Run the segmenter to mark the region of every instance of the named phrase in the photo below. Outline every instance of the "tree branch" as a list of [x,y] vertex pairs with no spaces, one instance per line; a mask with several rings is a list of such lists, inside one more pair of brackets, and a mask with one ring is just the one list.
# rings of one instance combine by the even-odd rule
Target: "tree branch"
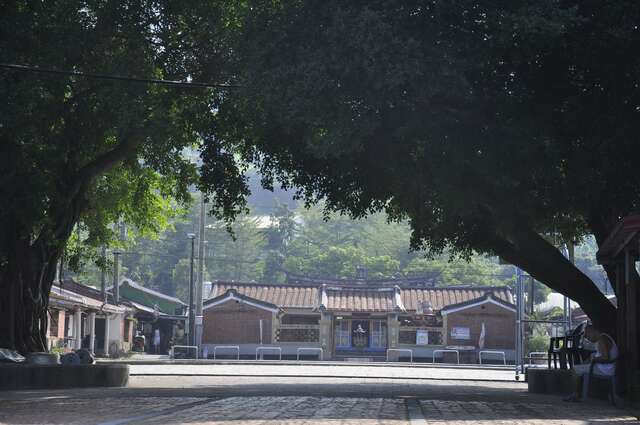
[[581,307],[599,329],[609,333],[615,334],[616,309],[611,303],[597,288],[588,276],[584,274],[563,255],[536,232],[531,229],[523,227],[518,227],[507,232],[510,241],[496,233],[490,243],[493,250],[501,257],[524,270],[536,279],[558,292],[579,303]]
[[79,193],[84,185],[87,185],[94,178],[105,172],[134,152],[143,142],[143,138],[129,137],[120,143],[113,149],[99,156],[78,170],[75,177],[75,184],[71,192],[72,197]]

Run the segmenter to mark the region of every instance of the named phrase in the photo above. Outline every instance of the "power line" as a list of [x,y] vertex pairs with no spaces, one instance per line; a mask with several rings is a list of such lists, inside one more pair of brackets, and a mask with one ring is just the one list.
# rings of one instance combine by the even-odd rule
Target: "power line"
[[[152,257],[163,258],[185,259],[188,257],[182,257],[177,255],[167,254],[161,254],[144,252],[132,251],[124,251],[120,254],[129,255],[135,255]],[[241,260],[233,258],[217,257],[211,257],[205,256],[204,259],[210,261],[217,262],[240,263],[245,263],[254,264],[259,262],[261,260]],[[195,256],[194,259],[199,259],[199,257]]]
[[185,87],[216,88],[238,88],[241,86],[235,85],[198,82],[191,82],[171,80],[133,77],[117,75],[93,73],[78,71],[61,70],[36,66],[18,64],[0,63],[0,68],[3,68],[15,71],[28,72],[47,74],[70,76],[74,76],[97,79],[121,81],[138,83]]

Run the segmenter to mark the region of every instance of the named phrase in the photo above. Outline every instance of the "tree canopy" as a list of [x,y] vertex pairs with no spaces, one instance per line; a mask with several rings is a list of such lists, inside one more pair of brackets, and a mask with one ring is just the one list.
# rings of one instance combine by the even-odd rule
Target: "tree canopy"
[[258,164],[266,178],[300,188],[309,203],[324,198],[328,207],[357,217],[384,209],[392,219],[408,218],[413,230],[412,245],[437,254],[447,248],[466,257],[473,250],[497,254],[580,303],[601,328],[614,333],[615,310],[586,275],[570,264],[556,247],[592,233],[600,243],[617,220],[637,207],[640,175],[635,171],[640,93],[637,83],[640,60],[633,52],[638,45],[638,3],[629,1],[606,4],[595,2],[514,1],[486,4],[465,1],[281,2],[249,1],[234,42],[236,81],[242,88],[225,99],[216,117],[216,135],[239,146],[245,158]]
[[[226,17],[216,7],[195,2],[146,2],[92,1],[38,2],[4,1],[0,18],[0,63],[26,65],[32,70],[0,67],[0,198],[0,291],[0,346],[25,352],[45,350],[46,315],[49,291],[56,272],[56,265],[73,231],[79,239],[76,246],[98,246],[114,238],[113,224],[123,219],[143,232],[160,230],[177,204],[189,201],[189,186],[197,182],[196,166],[183,155],[184,148],[195,147],[211,134],[210,127],[217,95],[216,89],[149,84],[132,78],[188,81],[205,75],[215,83],[226,82],[219,65],[224,55],[214,47],[220,41],[212,27],[223,28]],[[218,183],[209,191],[218,216],[232,217],[241,205],[247,186],[232,154],[219,144],[216,152],[211,143],[207,176]],[[119,76],[123,79],[86,78],[72,72]],[[190,28],[208,28],[210,32],[193,33]],[[61,71],[53,74],[45,70]]]

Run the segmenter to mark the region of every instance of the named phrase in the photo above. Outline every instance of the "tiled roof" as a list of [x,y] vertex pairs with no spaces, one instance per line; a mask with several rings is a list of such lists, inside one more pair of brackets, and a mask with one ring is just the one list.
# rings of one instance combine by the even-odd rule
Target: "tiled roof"
[[395,294],[395,290],[393,287],[381,288],[364,288],[342,287],[326,287],[326,304],[323,306],[330,311],[378,312],[392,311],[396,311]]
[[323,308],[330,311],[378,312],[415,311],[419,303],[429,301],[433,310],[438,311],[448,306],[481,298],[489,294],[496,299],[509,303],[514,303],[512,294],[508,287],[481,287],[461,286],[439,287],[404,287],[400,285],[337,285],[332,283],[323,285],[297,284],[277,284],[226,282],[214,282],[211,293],[208,298],[213,298],[221,295],[232,289],[245,296],[283,308]]
[[415,311],[419,303],[429,301],[432,307],[436,311],[448,306],[465,302],[482,297],[490,293],[494,298],[510,303],[514,302],[512,294],[508,287],[481,287],[459,286],[451,286],[449,287],[423,288],[403,288],[401,291],[402,300],[405,308],[409,311]]
[[[56,283],[63,288],[70,291],[83,296],[92,298],[96,300],[102,301],[103,299],[102,295],[100,290],[84,284],[78,282],[72,279],[66,279],[62,281],[62,285]],[[107,292],[107,298],[108,302],[113,303],[113,295]]]
[[[72,281],[65,281],[61,287],[55,284],[51,286],[49,304],[52,307],[77,307],[121,313],[127,310],[126,306],[122,305],[118,306],[110,304],[105,304],[101,301],[87,294],[74,290],[78,288],[68,283]],[[75,282],[75,285],[84,286]]]
[[253,283],[219,282],[214,282],[210,298],[221,295],[232,289],[245,296],[268,303],[276,305],[282,308],[313,308],[317,306],[318,302],[318,288],[313,286],[276,285]]
[[480,305],[487,303],[492,303],[515,312],[515,305],[511,303],[495,297],[488,291],[483,297],[471,299],[457,304],[454,304],[444,307],[441,311],[443,315],[463,310]]
[[204,302],[203,306],[205,310],[216,305],[223,303],[229,300],[234,300],[247,303],[252,305],[270,310],[276,312],[280,309],[277,305],[244,295],[238,292],[234,289],[229,289],[223,293],[213,298],[211,298]]

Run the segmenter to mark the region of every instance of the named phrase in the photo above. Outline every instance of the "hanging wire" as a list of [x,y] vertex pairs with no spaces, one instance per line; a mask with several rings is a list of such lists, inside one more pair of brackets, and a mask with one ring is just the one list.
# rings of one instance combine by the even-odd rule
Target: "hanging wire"
[[19,72],[26,72],[66,76],[74,76],[92,79],[111,80],[136,83],[164,85],[178,87],[215,88],[223,88],[228,89],[241,87],[237,85],[201,82],[158,79],[144,78],[116,75],[64,70],[19,64],[5,63],[0,63],[0,68],[6,69]]

